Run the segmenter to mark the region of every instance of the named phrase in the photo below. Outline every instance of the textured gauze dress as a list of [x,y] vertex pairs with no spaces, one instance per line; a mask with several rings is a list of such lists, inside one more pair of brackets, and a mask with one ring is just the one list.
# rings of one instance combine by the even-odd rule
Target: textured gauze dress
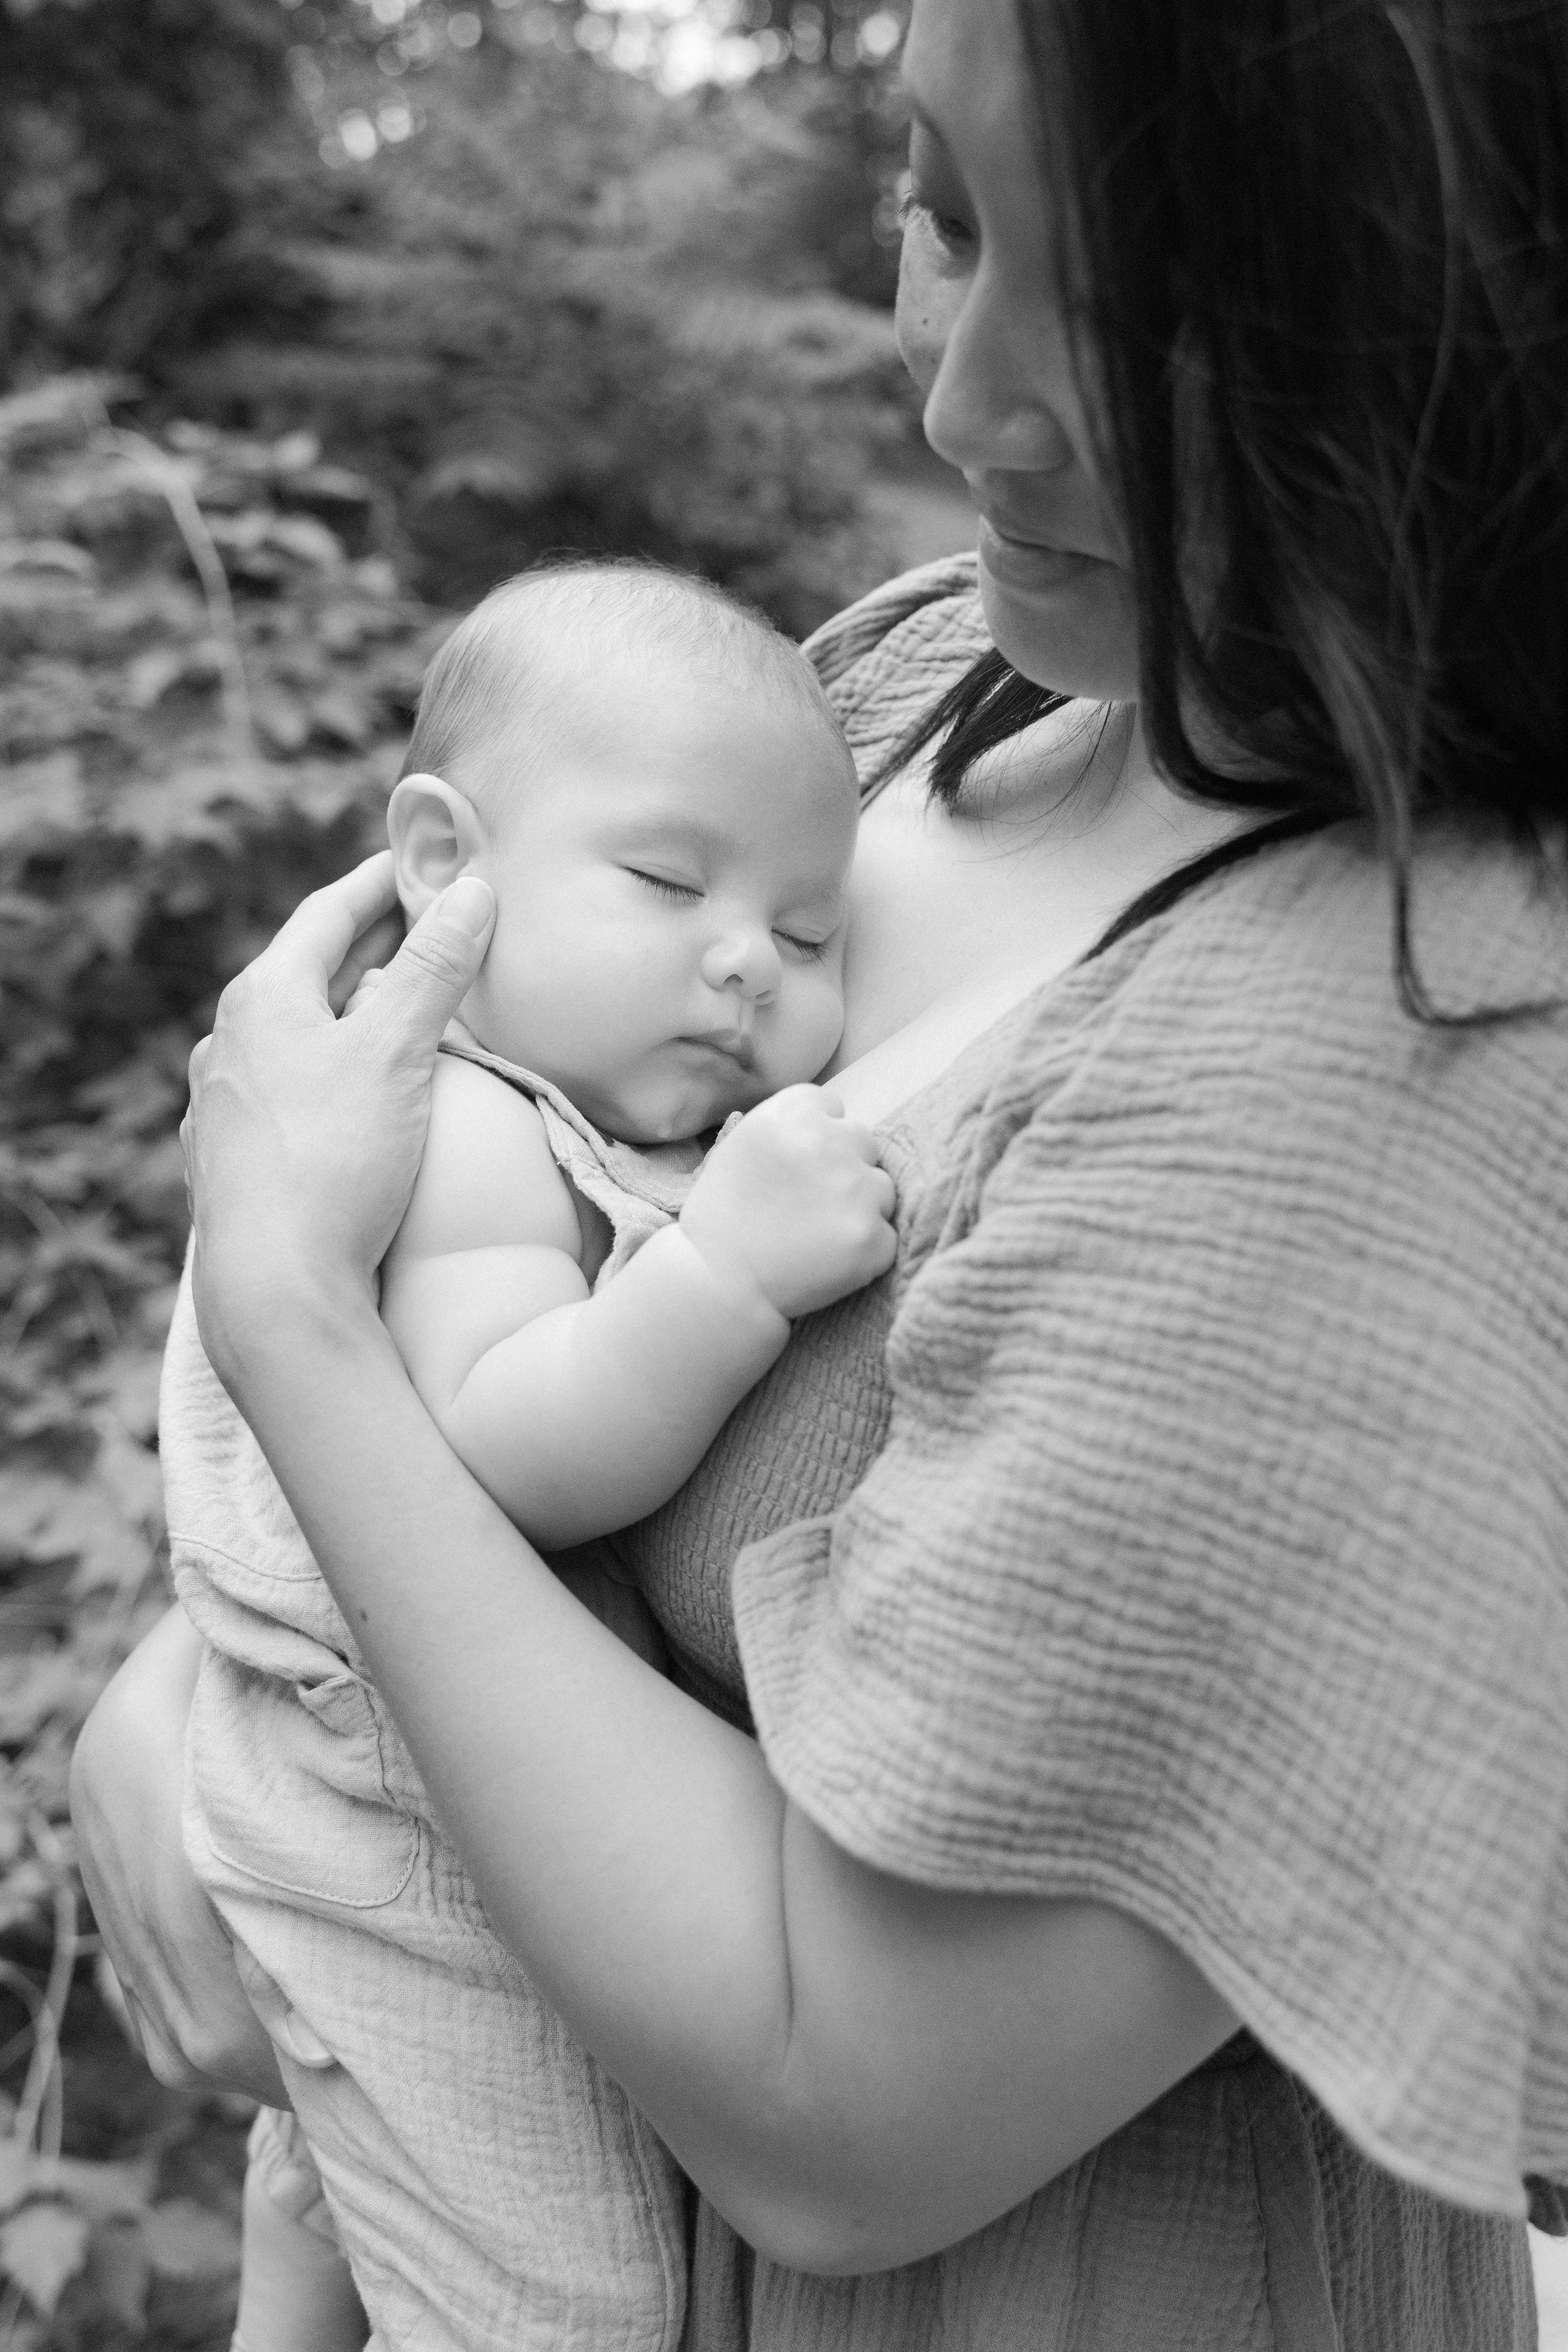
[[[858,2280],[805,2277],[753,2254],[693,2196],[689,2352],[1522,2352],[1536,2342],[1523,2215],[1561,2221],[1568,2116],[1568,1015],[1446,1033],[1413,1022],[1394,995],[1387,875],[1349,824],[1240,856],[1021,1003],[882,1129],[899,1194],[900,1262],[885,1281],[807,1320],[678,1498],[623,1541],[690,1691],[755,1732],[783,1788],[842,1848],[910,1882],[966,1892],[1104,1899],[1168,1935],[1232,2004],[1247,2029],[1138,2118],[1011,2213],[931,2260]],[[1455,828],[1423,842],[1415,882],[1415,945],[1434,998],[1453,1009],[1568,996],[1568,918],[1503,839]],[[867,774],[986,645],[971,563],[961,559],[896,581],[830,625],[810,647]]]

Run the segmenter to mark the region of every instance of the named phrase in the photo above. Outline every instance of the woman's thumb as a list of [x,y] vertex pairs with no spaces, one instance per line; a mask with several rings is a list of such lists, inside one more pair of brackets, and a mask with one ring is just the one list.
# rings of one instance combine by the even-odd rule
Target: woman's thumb
[[403,1035],[418,1032],[432,1050],[477,976],[488,949],[495,918],[495,898],[488,884],[470,875],[455,882],[425,910],[384,972],[361,1017],[390,1022]]

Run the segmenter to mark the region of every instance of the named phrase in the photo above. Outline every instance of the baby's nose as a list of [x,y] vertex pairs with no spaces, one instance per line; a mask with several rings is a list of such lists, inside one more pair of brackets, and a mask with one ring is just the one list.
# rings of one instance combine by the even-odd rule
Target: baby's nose
[[782,973],[782,961],[769,929],[747,924],[731,931],[711,944],[703,959],[702,974],[708,984],[721,991],[736,986],[748,1000],[762,1000],[775,992]]

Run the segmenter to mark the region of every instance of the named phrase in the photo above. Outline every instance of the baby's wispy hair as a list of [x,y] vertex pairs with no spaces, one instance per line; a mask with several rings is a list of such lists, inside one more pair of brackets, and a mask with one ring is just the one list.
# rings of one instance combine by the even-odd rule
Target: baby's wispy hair
[[[793,701],[837,734],[837,722],[810,661],[766,616],[710,581],[636,558],[574,558],[544,562],[494,588],[452,631],[428,667],[401,774],[436,773],[483,805],[487,756],[546,727],[564,683],[560,658],[563,629],[570,630],[569,651],[592,654],[597,630],[640,632],[638,640],[692,667]],[[624,634],[612,641],[616,653],[626,644]]]

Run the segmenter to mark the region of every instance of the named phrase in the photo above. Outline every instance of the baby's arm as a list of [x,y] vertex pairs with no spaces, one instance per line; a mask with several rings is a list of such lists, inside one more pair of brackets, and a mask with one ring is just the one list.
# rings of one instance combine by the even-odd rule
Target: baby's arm
[[629,1523],[661,1504],[689,1475],[735,1405],[776,1359],[789,1336],[789,1317],[856,1288],[891,1260],[890,1185],[811,1088],[795,1088],[762,1106],[710,1156],[680,1222],[653,1237],[616,1279],[592,1297],[582,1270],[579,1219],[533,1105],[496,1078],[451,1056],[437,1063],[428,1139],[410,1207],[383,1270],[382,1312],[421,1396],[459,1456],[528,1537],[544,1549],[562,1549]]

